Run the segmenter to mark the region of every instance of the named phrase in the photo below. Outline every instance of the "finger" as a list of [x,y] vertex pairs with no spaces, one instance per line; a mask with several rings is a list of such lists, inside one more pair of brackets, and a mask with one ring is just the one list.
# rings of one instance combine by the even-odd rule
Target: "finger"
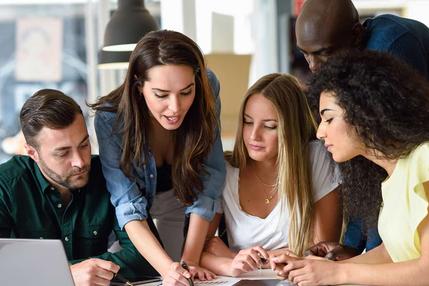
[[309,249],[308,253],[305,253],[305,256],[311,255],[320,256],[322,257],[326,255],[326,251],[324,251],[324,249],[320,247],[318,246],[320,245],[316,245]]
[[306,274],[305,270],[302,268],[298,268],[300,269],[295,269],[290,271],[288,276],[288,280],[289,280],[296,284],[300,282],[304,281],[305,276]]
[[267,251],[263,248],[259,246],[257,246],[253,248],[255,249],[253,250],[257,251],[258,255],[263,258],[266,259],[270,258],[269,257],[269,255]]
[[271,262],[272,261],[277,264],[284,263],[286,263],[287,257],[285,254],[280,254],[282,255],[274,256],[275,257],[271,258]]
[[259,268],[259,261],[260,259],[256,252],[254,252],[246,256],[244,261],[250,266],[252,270]]
[[95,276],[90,279],[90,285],[107,286],[111,285],[110,284],[110,280],[101,278],[102,277],[100,277]]
[[[185,278],[185,282],[181,280],[177,280],[172,277],[173,276],[169,276],[164,279],[163,278],[162,285],[165,286],[171,286],[169,285],[176,286],[189,286],[189,284]],[[182,278],[184,277],[182,276],[181,276]]]
[[309,261],[304,259],[303,260],[299,260],[289,261],[288,264],[287,263],[285,267],[283,267],[283,271],[288,273],[291,271],[298,270],[296,269],[301,269],[310,262]]
[[170,283],[174,285],[180,285],[189,286],[188,280],[180,273],[174,271],[170,271],[169,273]]
[[185,278],[192,278],[192,273],[189,271],[183,268],[180,264],[176,263],[174,263],[174,267],[173,268],[175,272],[179,274]]
[[98,277],[104,280],[110,281],[111,280],[112,280],[115,275],[116,274],[110,271],[97,266],[96,266],[94,274]]
[[308,278],[304,275],[298,275],[298,277],[297,275],[293,281],[291,279],[291,282],[299,286],[304,286],[313,285],[315,284],[311,284],[308,280]]
[[205,272],[203,271],[197,271],[194,277],[198,278],[199,280],[204,281],[206,280],[205,276]]
[[210,271],[206,269],[203,270],[205,271],[202,271],[205,280],[211,280],[215,278],[215,274]]
[[251,266],[247,264],[246,261],[240,260],[238,260],[236,265],[236,269],[238,269],[243,272],[248,272],[252,270],[254,270],[250,267]]
[[291,250],[289,249],[286,250],[286,255],[290,257],[297,258],[299,257]]
[[[239,254],[241,253],[237,254],[233,261],[233,264],[235,260],[238,269],[242,269],[247,271],[252,270],[252,263],[255,264],[255,263],[251,257],[247,254]],[[256,265],[254,268],[256,269]]]
[[277,272],[282,270],[284,266],[288,265],[287,264],[284,259],[280,258],[278,259],[271,258],[269,262],[270,262],[270,266],[272,270]]
[[252,259],[252,261],[255,265],[256,268],[261,267],[262,263],[263,264],[261,260],[261,256],[260,256],[259,252],[255,251],[253,251],[249,254],[248,258],[251,259]]
[[281,276],[285,276],[288,277],[290,272],[298,268],[301,268],[299,261],[292,261],[294,262],[290,262],[283,267],[284,268],[280,270]]
[[95,263],[98,267],[114,273],[116,273],[119,271],[120,267],[116,264],[110,261],[105,260],[96,258],[92,258],[94,259],[91,259],[93,263]]
[[282,265],[284,264],[278,263],[277,263],[272,259],[269,260],[270,268],[274,271],[278,268],[282,268]]
[[216,278],[216,274],[212,273],[214,272],[208,271],[207,270],[206,275],[207,280],[212,280]]

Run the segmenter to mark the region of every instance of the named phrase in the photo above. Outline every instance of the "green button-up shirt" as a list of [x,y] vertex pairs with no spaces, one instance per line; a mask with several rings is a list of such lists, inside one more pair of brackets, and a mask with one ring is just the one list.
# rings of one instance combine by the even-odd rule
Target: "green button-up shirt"
[[[105,181],[101,169],[101,165],[98,157],[92,157],[91,168],[88,185],[80,189],[73,190],[71,202],[67,205],[62,204],[59,192],[45,179],[38,166],[32,159],[26,156],[14,156],[12,159],[0,166],[0,237],[61,239],[70,263],[76,263],[89,258],[95,257],[111,261],[119,265],[121,274],[128,279],[135,280],[158,274],[138,252],[129,239],[126,233],[119,228],[116,219],[114,209],[110,202],[110,196],[105,186]],[[107,252],[109,235],[113,232],[123,249],[115,253]]]

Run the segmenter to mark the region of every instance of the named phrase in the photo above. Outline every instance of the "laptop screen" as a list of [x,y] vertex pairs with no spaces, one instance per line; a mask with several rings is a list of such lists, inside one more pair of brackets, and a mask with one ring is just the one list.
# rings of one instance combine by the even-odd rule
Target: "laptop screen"
[[61,240],[37,239],[0,239],[0,267],[1,271],[0,280],[0,285],[33,285],[56,286],[60,285],[65,286],[73,286],[74,284],[65,252]]

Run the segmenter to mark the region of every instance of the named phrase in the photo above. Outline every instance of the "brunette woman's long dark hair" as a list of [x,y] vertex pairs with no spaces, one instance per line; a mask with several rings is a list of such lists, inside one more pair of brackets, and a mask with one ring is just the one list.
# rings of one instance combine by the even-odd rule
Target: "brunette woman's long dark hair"
[[124,83],[106,96],[100,98],[95,104],[91,105],[93,109],[103,111],[116,112],[116,120],[115,131],[122,135],[122,151],[120,165],[123,172],[130,178],[134,176],[132,169],[133,164],[140,166],[145,163],[148,147],[148,137],[150,133],[150,112],[147,107],[144,97],[140,94],[139,89],[148,79],[148,70],[158,65],[183,65],[191,67],[195,74],[195,98],[182,124],[174,133],[174,156],[172,164],[172,176],[173,188],[178,198],[185,204],[191,204],[204,187],[200,176],[205,174],[203,162],[212,148],[215,136],[215,130],[218,124],[216,117],[215,100],[209,85],[204,58],[197,44],[186,36],[178,32],[162,30],[147,33],[139,42],[130,57],[129,66]]

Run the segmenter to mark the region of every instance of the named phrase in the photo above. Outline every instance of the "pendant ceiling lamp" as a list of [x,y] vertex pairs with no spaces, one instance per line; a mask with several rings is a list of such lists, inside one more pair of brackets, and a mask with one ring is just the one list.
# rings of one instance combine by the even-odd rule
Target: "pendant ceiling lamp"
[[102,50],[98,50],[98,63],[97,67],[100,69],[127,69],[128,67],[129,60],[131,53],[131,51],[124,51],[114,52]]
[[132,51],[136,45],[137,42],[147,33],[151,31],[158,30],[158,26],[150,13],[145,7],[144,0],[118,0],[118,9],[113,13],[111,18],[107,25],[104,36],[104,44],[102,50],[107,51]]

